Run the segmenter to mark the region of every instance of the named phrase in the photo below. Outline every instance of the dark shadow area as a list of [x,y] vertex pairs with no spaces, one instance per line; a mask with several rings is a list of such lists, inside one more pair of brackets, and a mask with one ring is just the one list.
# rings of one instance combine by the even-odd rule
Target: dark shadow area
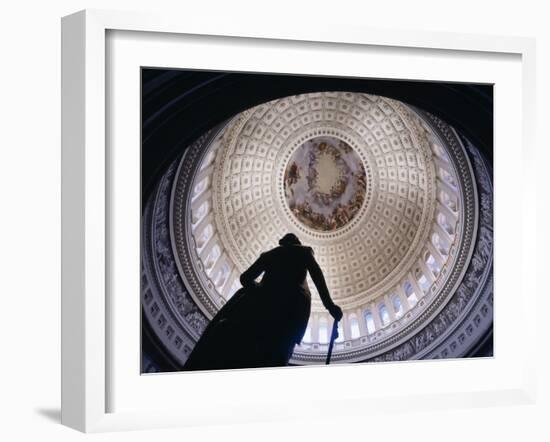
[[141,321],[142,325],[142,329],[141,373],[172,372],[181,370],[181,367],[169,355],[164,349],[162,344],[152,331],[150,326],[142,311],[142,317]]
[[39,409],[35,409],[36,415],[37,414],[45,418],[45,419],[55,423],[61,423],[61,410],[58,408],[37,408]]
[[466,356],[467,357],[477,358],[478,357],[494,357],[493,334],[493,327],[491,327],[484,337],[479,341],[478,345],[473,348]]

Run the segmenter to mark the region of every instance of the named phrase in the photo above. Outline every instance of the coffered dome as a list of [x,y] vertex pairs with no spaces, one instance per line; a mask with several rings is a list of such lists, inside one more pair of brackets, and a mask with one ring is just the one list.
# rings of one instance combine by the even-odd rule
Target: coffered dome
[[[355,308],[383,293],[408,271],[428,238],[436,202],[436,174],[428,139],[418,119],[402,105],[392,100],[360,94],[346,93],[323,93],[283,98],[244,112],[229,123],[222,135],[212,171],[212,193],[211,208],[220,244],[239,272],[245,270],[261,253],[277,244],[277,239],[289,231],[297,233],[304,243],[312,246],[325,274],[332,296],[345,308]],[[306,149],[312,150],[316,140],[334,140],[329,146],[344,146],[349,152],[342,173],[350,183],[346,184],[363,201],[356,207],[349,198],[341,208],[355,211],[348,221],[331,229],[313,227],[288,200],[290,187],[284,177],[290,167],[301,163],[294,161]],[[316,166],[302,164],[300,170],[317,172]],[[316,194],[302,188],[303,198],[313,199]],[[354,181],[352,168],[359,172],[359,178]],[[320,304],[316,302],[313,309],[320,310]],[[327,209],[331,205],[316,205]]]

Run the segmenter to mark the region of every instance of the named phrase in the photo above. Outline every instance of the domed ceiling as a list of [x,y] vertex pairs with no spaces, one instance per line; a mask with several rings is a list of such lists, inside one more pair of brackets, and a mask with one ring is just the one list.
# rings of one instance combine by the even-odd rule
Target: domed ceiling
[[[332,298],[345,312],[334,360],[353,361],[379,350],[382,343],[400,343],[447,302],[462,277],[472,251],[476,214],[475,185],[471,167],[461,143],[451,143],[435,130],[434,120],[401,102],[383,97],[353,92],[323,92],[284,97],[246,110],[207,134],[187,149],[176,170],[170,202],[170,233],[178,270],[201,313],[210,319],[240,285],[237,278],[264,252],[274,247],[285,233],[292,232],[313,249],[325,276]],[[296,350],[293,361],[297,363],[315,362],[326,348],[328,330],[332,320],[322,305],[311,280],[308,284],[313,296],[312,313],[304,341]]]
[[[304,243],[312,246],[325,275],[332,296],[344,309],[357,307],[389,291],[409,271],[427,240],[432,227],[436,202],[436,172],[428,140],[421,125],[403,105],[390,99],[350,93],[303,94],[277,100],[244,112],[228,124],[220,136],[213,161],[211,211],[218,241],[239,275],[263,252],[275,246],[279,238],[289,231],[298,234]],[[323,311],[320,301],[315,297],[313,311]],[[458,207],[452,223],[457,220]]]

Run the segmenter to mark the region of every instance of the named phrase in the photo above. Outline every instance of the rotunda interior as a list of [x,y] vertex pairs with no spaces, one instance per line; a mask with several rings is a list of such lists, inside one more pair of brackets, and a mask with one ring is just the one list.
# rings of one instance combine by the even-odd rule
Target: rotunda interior
[[[486,356],[492,356],[492,130],[492,90],[482,86],[456,87],[443,94],[436,83],[429,91],[412,84],[358,82],[329,79],[321,85],[296,82],[275,76],[271,96],[254,92],[254,77],[263,85],[266,75],[222,77],[216,91],[227,99],[233,95],[234,83],[244,82],[256,103],[237,101],[240,106],[229,106],[220,96],[212,97],[210,82],[191,76],[205,88],[200,98],[175,99],[194,87],[187,72],[164,71],[143,73],[143,114],[142,317],[142,372],[179,371],[210,320],[240,287],[239,276],[264,252],[274,247],[285,233],[292,232],[313,249],[333,299],[343,310],[331,363],[344,363]],[[307,278],[313,301],[306,333],[290,359],[292,366],[325,363],[333,320],[320,301],[315,285]],[[483,115],[486,124],[471,124],[472,112]],[[448,99],[437,110],[427,105],[443,98]],[[209,115],[201,125],[196,122],[200,114]],[[184,119],[192,112],[196,118]]]

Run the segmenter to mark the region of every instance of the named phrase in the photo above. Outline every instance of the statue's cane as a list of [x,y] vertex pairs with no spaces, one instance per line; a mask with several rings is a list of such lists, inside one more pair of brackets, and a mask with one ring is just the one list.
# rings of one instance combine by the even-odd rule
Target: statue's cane
[[336,339],[338,336],[338,321],[334,320],[333,324],[330,341],[328,351],[326,362],[327,366],[330,362],[332,354],[334,343]]

